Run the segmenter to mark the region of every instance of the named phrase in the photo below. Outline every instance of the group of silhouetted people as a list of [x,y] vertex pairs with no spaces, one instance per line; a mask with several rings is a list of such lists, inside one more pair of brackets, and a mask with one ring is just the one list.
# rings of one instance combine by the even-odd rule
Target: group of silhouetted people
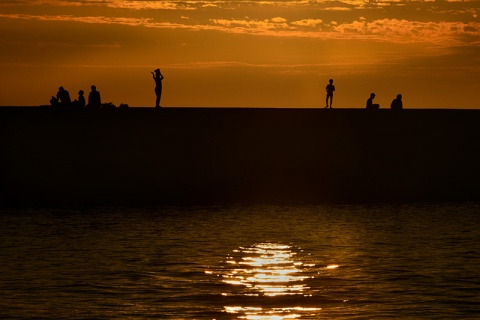
[[78,93],[78,98],[73,101],[72,102],[68,91],[61,86],[58,91],[56,96],[52,96],[50,101],[51,105],[57,107],[80,108],[85,108],[98,109],[102,107],[100,92],[97,91],[95,85],[91,85],[91,91],[88,97],[88,105],[86,102],[84,95],[84,91],[80,90]]
[[[84,95],[84,91],[80,90],[78,93],[78,98],[71,102],[69,91],[65,90],[63,86],[59,87],[57,94],[50,99],[50,104],[55,107],[60,107],[80,109],[84,108],[95,109],[99,109],[103,107],[115,107],[112,103],[102,104],[100,94],[96,89],[96,85],[91,85],[91,91],[88,97],[88,104],[86,101]],[[151,73],[155,82],[155,93],[156,97],[155,108],[161,108],[160,102],[162,93],[162,81],[164,78],[159,68],[157,68]],[[125,104],[121,104],[120,107],[129,107]]]
[[[333,84],[333,79],[329,79],[329,82],[326,87],[326,104],[325,108],[332,108],[333,96],[335,90],[335,86]],[[401,94],[398,94],[389,107],[393,110],[399,110],[403,109],[402,96]],[[371,93],[369,98],[367,100],[366,105],[366,109],[373,110],[379,109],[381,105],[377,104],[374,104],[372,100],[376,97],[375,93]]]

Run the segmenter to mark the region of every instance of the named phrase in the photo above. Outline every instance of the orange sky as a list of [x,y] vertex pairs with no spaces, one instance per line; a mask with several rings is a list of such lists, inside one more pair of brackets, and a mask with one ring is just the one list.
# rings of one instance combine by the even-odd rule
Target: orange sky
[[340,108],[363,108],[371,91],[376,93],[375,102],[386,108],[397,93],[403,93],[405,108],[480,108],[480,0],[464,1],[346,0],[330,1],[318,0],[252,1],[246,0],[224,1],[45,0],[1,0],[0,5],[0,82],[0,105],[46,105],[60,86],[64,86],[75,99],[80,88],[88,93],[91,84],[95,84],[105,102],[127,103],[131,106],[155,106],[154,84],[150,72],[159,66],[165,76],[162,106],[251,107],[292,107],[311,108],[324,106],[325,88],[329,78],[333,78],[336,89],[333,106]]

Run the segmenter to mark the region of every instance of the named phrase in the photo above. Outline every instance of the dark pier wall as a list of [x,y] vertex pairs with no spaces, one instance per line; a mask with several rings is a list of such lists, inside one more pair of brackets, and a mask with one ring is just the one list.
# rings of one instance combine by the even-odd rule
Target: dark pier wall
[[0,190],[2,203],[24,204],[33,203],[61,204],[66,203],[136,204],[252,202],[312,202],[335,201],[478,200],[480,196],[480,147],[480,110],[404,110],[400,112],[356,110],[272,109],[197,109],[193,108],[105,110],[99,112],[67,111],[36,108],[0,108]]

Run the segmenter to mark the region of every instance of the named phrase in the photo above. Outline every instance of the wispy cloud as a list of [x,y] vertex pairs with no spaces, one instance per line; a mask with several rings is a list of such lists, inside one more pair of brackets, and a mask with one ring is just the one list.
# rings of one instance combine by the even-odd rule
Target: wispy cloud
[[245,20],[229,19],[212,19],[210,20],[213,24],[218,26],[222,26],[239,30],[238,27],[242,27],[242,28],[246,33],[248,30],[252,30],[252,32],[259,31],[281,29],[289,29],[291,28],[288,24],[286,19],[279,17],[274,17],[276,18],[261,20],[263,21],[255,20],[251,20],[243,19]]
[[[275,0],[262,0],[258,1],[252,0],[169,0],[165,1],[161,0],[3,0],[0,4],[0,6],[11,5],[34,5],[63,6],[99,6],[115,8],[123,8],[135,10],[148,10],[152,9],[167,10],[194,10],[198,8],[206,8],[210,7],[217,8],[238,8],[239,6],[252,7],[259,7],[296,8],[306,7],[320,9],[327,9],[338,8],[343,11],[346,8],[380,7],[400,5],[407,3],[418,2],[418,3],[433,2],[435,0],[378,0],[374,1],[368,0],[339,0],[335,1],[323,0],[285,0],[281,1]],[[447,0],[445,2],[474,2],[479,0]]]
[[[152,28],[204,30],[215,30],[221,32],[278,37],[306,37],[322,39],[373,39],[379,41],[402,43],[424,42],[447,46],[452,45],[460,45],[465,42],[474,43],[480,36],[480,22],[426,22],[392,19],[380,19],[368,22],[363,18],[349,23],[333,24],[325,24],[319,19],[306,19],[289,22],[284,18],[278,17],[262,20],[242,19],[211,19],[207,24],[189,24],[189,19],[182,19],[183,23],[159,22],[151,18],[116,17],[96,16],[48,15],[6,14],[0,14],[0,18],[52,21],[64,21],[81,23],[112,24]],[[298,27],[314,27],[310,30],[304,29],[300,31]]]
[[[362,17],[350,23],[324,23],[319,19],[307,19],[290,22],[283,20],[277,24],[272,20],[257,21],[247,20],[212,20],[213,24],[225,27],[219,30],[226,32],[254,34],[276,36],[301,37],[307,37],[323,39],[370,39],[380,41],[400,43],[410,43],[423,42],[447,46],[452,45],[459,45],[467,41],[471,44],[474,43],[474,39],[480,37],[480,23],[474,22],[426,22],[392,19],[380,19],[368,22]],[[315,28],[311,31],[299,30],[295,27],[306,27]]]
[[37,6],[64,7],[93,6],[137,10],[194,10],[204,4],[204,2],[198,1],[149,1],[127,0],[78,0],[74,1],[64,0],[12,0],[8,1],[1,1],[0,6],[18,6],[22,5]]
[[207,14],[209,9],[213,11],[224,10],[231,12],[234,8],[236,12],[243,11],[253,11],[259,14],[266,12],[270,9],[289,10],[301,11],[305,14],[313,12],[321,13],[326,12],[350,12],[370,10],[379,14],[379,10],[370,9],[381,9],[383,14],[401,8],[409,8],[409,12],[421,10],[426,12],[453,15],[467,13],[475,20],[478,16],[478,6],[479,0],[445,0],[441,1],[429,0],[325,0],[262,0],[258,1],[252,0],[168,0],[164,1],[156,0],[1,0],[0,6],[12,6],[16,7],[35,6],[48,8],[61,7],[93,7],[130,10],[131,11],[170,11],[174,10],[185,11],[201,11]]
[[319,19],[301,19],[303,20],[293,21],[291,24],[295,26],[306,27],[315,27],[320,26],[323,22],[323,20]]
[[[194,6],[194,4],[187,1],[126,1],[119,0],[121,1],[109,1],[105,3],[105,6],[115,8],[129,9],[136,10],[196,10],[198,6],[196,2]],[[203,6],[205,4],[200,4]]]
[[70,15],[40,15],[18,14],[0,14],[0,18],[5,18],[18,19],[29,20],[52,21],[77,22],[86,23],[109,24],[114,24],[136,26],[148,26],[151,19],[121,17],[90,16],[79,16],[81,17]]
[[39,6],[43,5],[54,6],[63,6],[61,7],[70,6],[78,6],[85,5],[90,3],[94,3],[94,2],[98,3],[101,1],[81,0],[74,1],[62,0],[8,0],[0,2],[0,6]]
[[467,23],[461,22],[425,22],[391,19],[381,19],[370,22],[364,21],[355,21],[351,23],[345,23],[333,27],[333,31],[348,35],[371,37],[381,40],[396,42],[427,42],[442,45],[459,45],[466,41],[465,36],[480,37],[480,23],[472,22]]

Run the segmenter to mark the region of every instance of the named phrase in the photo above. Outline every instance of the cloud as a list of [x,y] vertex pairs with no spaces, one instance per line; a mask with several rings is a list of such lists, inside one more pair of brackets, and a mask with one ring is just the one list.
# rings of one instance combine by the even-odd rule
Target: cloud
[[[0,3],[0,6],[23,6],[27,5],[32,6],[70,7],[87,6],[92,6],[136,10],[196,10],[198,7],[203,6],[208,2],[192,1],[160,1],[116,0],[79,0],[75,1],[61,0],[14,0]],[[215,5],[212,0],[211,6]]]
[[[168,0],[164,1],[156,0],[1,0],[0,7],[9,7],[24,8],[28,6],[36,6],[51,9],[57,7],[97,7],[105,9],[122,9],[132,11],[150,12],[161,11],[195,11],[204,15],[214,11],[216,18],[225,18],[217,16],[218,12],[240,12],[244,15],[245,11],[252,12],[258,15],[257,19],[261,20],[263,15],[271,9],[275,10],[280,9],[283,13],[287,8],[289,13],[294,13],[297,21],[302,21],[301,13],[305,16],[313,13],[346,14],[350,12],[357,12],[362,15],[390,17],[404,16],[399,10],[404,10],[410,17],[413,12],[421,19],[430,19],[451,21],[451,18],[439,18],[438,15],[434,18],[432,14],[441,14],[449,17],[467,14],[470,19],[476,19],[478,15],[478,0],[364,0],[280,0],[262,0],[258,1],[252,0]],[[230,15],[227,18],[236,18]]]
[[288,21],[284,18],[280,17],[274,17],[276,18],[272,18],[271,21],[274,23],[284,23]]
[[328,8],[323,8],[324,11],[353,11],[353,8],[345,7],[326,7]]
[[0,18],[5,18],[18,19],[29,20],[52,21],[77,22],[86,23],[109,24],[115,24],[135,26],[148,26],[151,19],[138,18],[118,17],[92,16],[85,16],[77,17],[69,15],[40,15],[18,14],[0,14]]
[[236,30],[240,30],[239,27],[243,29],[248,34],[250,29],[251,32],[259,31],[263,31],[279,29],[286,29],[290,28],[288,24],[286,19],[279,17],[274,18],[262,20],[249,20],[245,19],[241,20],[235,19],[209,19],[215,25],[221,26],[229,28],[236,28]]
[[355,21],[351,23],[345,23],[333,27],[333,31],[348,35],[368,36],[387,41],[396,42],[426,42],[444,45],[461,45],[464,36],[480,37],[480,23],[471,22],[467,23],[461,22],[425,22],[391,19],[381,19],[370,22],[362,21]]
[[[180,19],[179,22],[158,21],[152,18],[117,17],[95,16],[49,15],[10,14],[0,14],[0,18],[48,21],[58,21],[97,24],[112,24],[164,29],[212,30],[229,33],[269,36],[276,37],[289,37],[327,39],[362,39],[396,43],[430,43],[442,46],[455,46],[464,44],[473,45],[478,45],[478,38],[480,38],[480,22],[430,22],[412,21],[404,19],[381,19],[368,21],[364,18],[347,23],[337,23],[323,24],[322,19],[306,19],[289,22],[286,18],[278,17],[263,20],[251,19],[210,19],[201,25],[193,19]],[[315,28],[322,24],[322,29]]]
[[[129,1],[121,0],[119,1],[110,1],[106,2],[105,6],[114,8],[118,8],[136,10],[196,10],[196,7],[192,6],[192,3],[180,1]],[[203,7],[207,5],[216,6],[213,2],[212,4],[202,4],[201,6]]]
[[322,24],[324,22],[320,19],[302,19],[304,20],[300,20],[292,22],[291,24],[295,26],[306,27],[316,27]]
[[282,0],[284,1],[272,0],[257,1],[253,0],[220,0],[169,0],[165,1],[153,0],[2,0],[0,6],[13,5],[17,6],[21,5],[40,6],[59,6],[63,7],[72,6],[92,6],[138,10],[196,10],[202,8],[212,8],[235,9],[241,7],[255,8],[254,7],[265,9],[272,8],[314,8],[317,10],[327,10],[334,11],[351,10],[355,8],[390,6],[399,3],[404,3],[408,0],[381,0],[373,2],[368,0],[340,0],[336,1],[314,0]]
[[72,1],[62,0],[12,0],[8,1],[2,1],[2,3],[0,3],[0,6],[37,6],[41,5],[54,6],[66,7],[67,6],[77,7],[80,6],[85,5],[92,2],[93,1],[85,0]]

